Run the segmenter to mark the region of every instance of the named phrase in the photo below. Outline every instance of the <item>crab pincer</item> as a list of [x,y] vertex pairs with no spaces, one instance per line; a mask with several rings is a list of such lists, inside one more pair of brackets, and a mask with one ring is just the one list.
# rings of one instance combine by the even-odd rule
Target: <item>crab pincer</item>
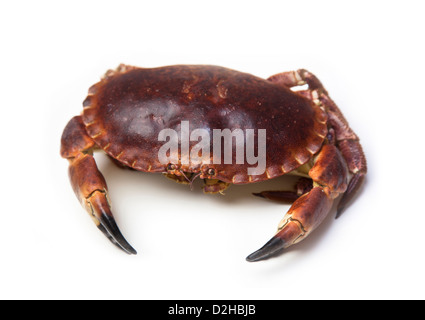
[[[349,126],[346,120],[337,106],[329,97],[321,82],[312,73],[303,69],[296,71],[286,72],[270,77],[269,80],[291,88],[299,85],[308,84],[308,90],[297,93],[304,96],[327,113],[328,133],[321,150],[313,158],[313,166],[307,173],[313,182],[313,188],[295,200],[291,207],[279,224],[276,234],[261,248],[248,256],[245,260],[252,262],[267,259],[281,253],[288,247],[305,239],[313,230],[317,228],[330,212],[336,198],[342,195],[342,199],[338,203],[336,218],[340,217],[346,205],[352,200],[364,181],[367,170],[366,160],[358,138]],[[267,193],[263,193],[263,197],[268,198]]]
[[69,160],[69,176],[73,190],[82,205],[89,214],[97,226],[113,244],[124,251],[129,254],[138,254],[125,239],[119,229],[113,216],[108,198],[106,181],[98,169],[94,159],[91,153],[94,146],[94,141],[85,133],[83,121],[79,115],[71,119],[66,127],[62,136],[61,156]]
[[299,242],[309,235],[313,230],[317,228],[326,217],[331,209],[335,198],[346,190],[348,178],[348,170],[345,162],[339,150],[334,145],[325,145],[315,159],[315,163],[309,173],[314,183],[314,187],[308,192],[304,194],[296,200],[279,224],[277,232],[274,237],[261,248],[247,257],[247,260],[251,262],[266,259],[294,244]]

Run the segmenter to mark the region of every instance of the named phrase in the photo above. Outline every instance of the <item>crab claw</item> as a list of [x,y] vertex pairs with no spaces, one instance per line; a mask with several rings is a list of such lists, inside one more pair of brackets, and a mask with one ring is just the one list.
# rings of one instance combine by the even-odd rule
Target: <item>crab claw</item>
[[318,227],[330,212],[334,201],[340,194],[345,192],[347,188],[347,184],[348,168],[339,150],[334,145],[324,145],[317,156],[313,167],[309,172],[309,176],[314,180],[314,187],[309,191],[301,196],[294,202],[289,210],[279,224],[277,232],[272,239],[268,242],[263,247],[247,257],[247,261],[259,261],[270,257],[286,248],[303,240],[314,230]]
[[108,199],[106,182],[102,174],[98,169],[94,158],[91,153],[95,143],[91,139],[85,132],[83,123],[81,117],[77,116],[72,119],[65,128],[61,141],[61,156],[69,160],[69,176],[71,184],[75,194],[84,208],[85,208],[97,226],[111,242],[128,254],[138,254],[125,239],[121,233],[116,223],[112,213]]
[[106,190],[102,191],[97,190],[86,200],[87,202],[88,210],[97,226],[108,239],[115,245],[122,250],[128,254],[137,254],[136,250],[129,244],[123,236],[119,229],[111,212]]
[[315,187],[310,192],[305,194],[296,200],[288,212],[279,224],[278,231],[271,240],[267,242],[264,246],[247,257],[247,261],[251,262],[263,260],[282,252],[286,248],[294,244],[299,242],[308,236],[325,218],[329,212],[333,204],[333,200],[322,187]]
[[105,235],[111,242],[124,251],[129,254],[138,254],[125,239],[119,229],[113,216],[108,199],[106,183],[102,175],[98,170],[94,158],[90,155],[83,155],[71,160],[69,171],[70,180],[75,193],[83,206],[92,218],[96,225]]

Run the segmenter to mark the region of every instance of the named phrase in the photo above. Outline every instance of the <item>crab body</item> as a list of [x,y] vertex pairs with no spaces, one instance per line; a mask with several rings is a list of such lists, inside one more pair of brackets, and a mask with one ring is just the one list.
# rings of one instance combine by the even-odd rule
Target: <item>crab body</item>
[[[204,192],[209,193],[220,193],[231,184],[243,184],[263,181],[289,173],[305,176],[297,185],[297,191],[266,191],[257,195],[267,199],[295,202],[280,224],[276,235],[262,248],[248,257],[249,261],[261,260],[303,239],[316,228],[328,213],[336,196],[344,193],[339,212],[352,197],[362,182],[366,173],[366,161],[357,137],[316,77],[304,70],[282,73],[267,79],[217,66],[183,65],[146,69],[121,65],[118,69],[108,72],[102,80],[89,89],[89,94],[83,103],[83,113],[69,122],[62,136],[61,155],[70,161],[69,174],[74,191],[97,225],[113,243],[128,253],[135,253],[134,249],[126,242],[114,221],[108,200],[106,182],[97,168],[91,150],[101,149],[122,166],[145,172],[159,172],[178,182],[191,184],[195,176],[205,180]],[[254,150],[265,159],[264,169],[254,174],[248,169],[254,164],[241,160],[248,152],[248,135],[243,137],[238,146],[236,133],[249,132],[253,134],[250,141]],[[158,156],[164,148],[165,139],[161,139],[161,132],[176,132],[179,148],[167,150],[168,161],[164,161]],[[215,133],[231,132],[227,147],[219,135],[220,145],[216,148]],[[308,83],[308,89],[294,92],[291,88]],[[198,152],[199,138],[204,139],[202,152]],[[190,158],[191,151],[203,157]],[[189,136],[189,132],[198,132],[196,136]],[[264,133],[264,142],[261,138],[260,130]],[[241,142],[246,148],[239,149]]]
[[[312,156],[320,149],[327,131],[325,112],[305,98],[278,84],[248,74],[213,66],[172,66],[154,69],[135,69],[110,74],[106,81],[101,82],[91,88],[90,94],[83,104],[85,106],[82,118],[88,134],[98,146],[111,156],[125,165],[141,171],[158,172],[167,171],[166,164],[160,163],[158,159],[159,148],[164,144],[158,140],[158,133],[165,129],[173,129],[180,134],[182,121],[189,121],[190,125],[189,131],[204,129],[208,131],[230,129],[262,129],[267,130],[267,168],[263,174],[249,177],[247,173],[247,163],[237,164],[234,158],[231,166],[225,164],[213,165],[212,159],[207,159],[210,165],[188,163],[182,164],[181,154],[177,157],[180,163],[175,163],[176,170],[191,173],[203,170],[201,178],[208,177],[207,170],[213,168],[216,173],[214,178],[229,183],[244,183],[260,181],[276,177],[292,171],[310,160]],[[189,149],[197,143],[192,141]]]

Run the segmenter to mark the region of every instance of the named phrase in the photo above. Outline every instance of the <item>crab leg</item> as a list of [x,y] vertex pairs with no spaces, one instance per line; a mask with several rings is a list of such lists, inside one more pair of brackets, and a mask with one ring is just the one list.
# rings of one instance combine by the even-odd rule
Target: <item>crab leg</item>
[[294,202],[290,209],[279,224],[276,234],[261,248],[247,257],[247,260],[251,262],[262,260],[273,256],[288,247],[305,239],[313,230],[317,228],[326,217],[331,210],[335,198],[347,190],[348,169],[345,161],[340,151],[333,145],[324,145],[315,160],[314,166],[309,172],[309,176],[313,179],[314,185],[313,189],[300,197]]
[[312,188],[312,183],[311,179],[304,178],[300,178],[297,182],[295,186],[296,191],[265,191],[258,193],[253,193],[253,195],[263,198],[282,203],[292,203],[305,193],[309,192]]
[[69,175],[72,187],[79,201],[89,214],[97,226],[112,243],[129,254],[138,254],[125,239],[121,233],[116,223],[111,210],[108,198],[106,181],[98,169],[93,156],[92,151],[95,146],[94,142],[86,133],[84,125],[80,116],[76,116],[70,120],[63,133],[61,141],[61,156],[69,160]]
[[307,97],[326,109],[328,116],[328,122],[332,129],[334,137],[334,142],[342,154],[348,166],[349,171],[352,176],[347,189],[342,198],[338,204],[336,218],[340,217],[344,209],[360,188],[364,181],[367,171],[367,164],[365,156],[358,137],[350,127],[348,123],[337,106],[329,97],[323,87],[316,89],[318,90],[309,91]]
[[307,84],[309,90],[297,91],[297,93],[309,99],[319,106],[325,109],[328,115],[328,123],[334,135],[334,143],[340,150],[348,166],[348,168],[352,176],[346,191],[338,204],[336,218],[340,217],[347,204],[349,203],[363,184],[367,171],[367,164],[365,156],[358,137],[350,127],[347,121],[338,107],[332,100],[318,78],[310,72],[304,69],[299,69],[301,70],[279,73],[268,78],[269,81],[281,84],[289,88],[295,87],[301,85]]

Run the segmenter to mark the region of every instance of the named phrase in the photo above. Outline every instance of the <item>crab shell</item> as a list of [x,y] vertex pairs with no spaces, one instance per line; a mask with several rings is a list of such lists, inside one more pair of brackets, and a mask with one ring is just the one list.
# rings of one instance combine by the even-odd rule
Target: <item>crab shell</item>
[[[213,164],[212,155],[209,163],[173,163],[182,172],[201,173],[201,178],[217,179],[228,183],[241,184],[266,180],[291,172],[309,161],[321,148],[327,133],[327,113],[309,99],[295,93],[283,85],[248,74],[217,66],[181,65],[149,69],[132,67],[122,65],[117,70],[108,72],[102,80],[89,89],[89,94],[83,104],[84,108],[82,116],[88,135],[110,156],[124,165],[140,171],[151,172],[167,172],[167,165],[160,162],[158,158],[159,149],[165,143],[158,141],[158,134],[163,129],[173,129],[180,134],[182,121],[190,121],[190,131],[197,129],[205,129],[211,132],[215,129],[254,129],[257,136],[258,129],[265,129],[267,133],[266,148],[266,171],[260,175],[248,175],[249,163],[237,164],[235,159],[236,151],[233,143],[233,164]],[[197,143],[191,141],[190,149]]]

